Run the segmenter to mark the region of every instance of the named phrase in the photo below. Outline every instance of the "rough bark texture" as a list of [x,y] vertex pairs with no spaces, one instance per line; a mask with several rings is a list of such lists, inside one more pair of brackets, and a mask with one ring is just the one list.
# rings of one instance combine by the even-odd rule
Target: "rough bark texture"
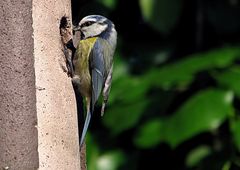
[[39,145],[38,149],[39,153],[39,158],[40,170],[45,169],[58,170],[65,169],[80,170],[80,161],[77,124],[77,114],[73,88],[72,89],[71,80],[64,71],[66,67],[59,29],[60,21],[63,15],[70,16],[71,0],[66,1],[52,0],[47,0],[41,1],[37,0],[33,0],[33,22],[34,34],[33,32],[34,42],[35,72],[36,77],[37,97],[38,134],[39,141]]
[[37,152],[38,142],[37,129],[36,127],[37,123],[36,100],[34,66],[33,49],[33,41],[32,34],[33,30],[32,25],[32,17],[31,13],[32,5],[32,0],[26,0],[22,1],[16,0],[10,1],[0,1],[0,41],[1,39],[0,46],[0,169],[21,170],[32,170],[38,168],[38,150]]
[[0,1],[0,18],[1,22],[0,29],[0,110],[0,169],[19,170],[34,170],[38,169],[43,170],[47,169],[50,170],[81,170],[80,161],[76,107],[74,93],[71,83],[71,80],[63,70],[65,63],[59,31],[60,18],[64,15],[70,15],[71,5],[69,0],[45,0],[41,1],[35,0],[11,0],[6,1]]

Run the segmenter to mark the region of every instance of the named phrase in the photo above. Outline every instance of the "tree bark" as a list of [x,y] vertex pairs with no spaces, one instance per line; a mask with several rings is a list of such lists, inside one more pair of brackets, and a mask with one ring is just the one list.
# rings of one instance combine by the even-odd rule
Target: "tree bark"
[[0,49],[0,169],[16,169],[20,170],[27,169],[38,169],[38,153],[37,149],[38,145],[37,124],[36,98],[35,83],[33,48],[33,44],[32,31],[33,33],[31,12],[32,2],[30,1],[0,1],[0,16],[1,20],[0,29],[0,38],[1,42]]
[[0,16],[1,20],[0,31],[1,46],[0,47],[0,169],[21,170],[31,170],[38,169],[42,170],[49,169],[68,169],[81,170],[80,164],[79,143],[77,120],[77,111],[73,88],[72,89],[71,80],[64,71],[66,65],[64,58],[59,30],[59,26],[61,17],[66,15],[71,17],[71,0],[45,0],[41,1],[35,0],[27,0],[23,1],[15,0],[9,1],[0,1]]

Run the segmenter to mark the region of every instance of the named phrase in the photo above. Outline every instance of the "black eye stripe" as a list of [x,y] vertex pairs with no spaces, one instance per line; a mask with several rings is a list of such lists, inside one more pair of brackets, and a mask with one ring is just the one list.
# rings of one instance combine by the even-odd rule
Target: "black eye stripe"
[[99,22],[101,23],[97,23],[100,25],[106,25],[106,22]]
[[80,26],[83,27],[87,27],[93,24],[95,22],[91,21],[88,21],[84,23]]

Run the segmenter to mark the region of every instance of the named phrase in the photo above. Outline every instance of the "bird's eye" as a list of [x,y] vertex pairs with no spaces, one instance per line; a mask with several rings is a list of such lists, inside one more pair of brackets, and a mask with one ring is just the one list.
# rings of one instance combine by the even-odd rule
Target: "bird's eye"
[[93,22],[91,21],[89,21],[84,23],[83,22],[82,27],[87,27],[93,24]]

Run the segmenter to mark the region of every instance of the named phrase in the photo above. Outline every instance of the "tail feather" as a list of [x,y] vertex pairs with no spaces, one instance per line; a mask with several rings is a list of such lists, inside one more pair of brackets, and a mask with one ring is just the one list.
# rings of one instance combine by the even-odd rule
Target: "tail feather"
[[87,132],[88,127],[90,122],[91,116],[92,116],[90,111],[88,112],[87,113],[84,125],[82,132],[80,144],[81,147],[83,143]]

